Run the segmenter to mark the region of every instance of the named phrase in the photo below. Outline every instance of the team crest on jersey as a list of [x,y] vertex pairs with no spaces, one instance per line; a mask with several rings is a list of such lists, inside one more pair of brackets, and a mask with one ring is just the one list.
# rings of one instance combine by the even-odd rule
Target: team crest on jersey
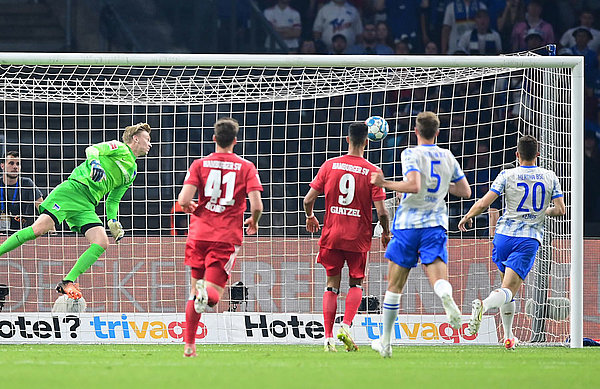
[[60,210],[60,206],[56,203],[55,202],[52,208],[56,210]]

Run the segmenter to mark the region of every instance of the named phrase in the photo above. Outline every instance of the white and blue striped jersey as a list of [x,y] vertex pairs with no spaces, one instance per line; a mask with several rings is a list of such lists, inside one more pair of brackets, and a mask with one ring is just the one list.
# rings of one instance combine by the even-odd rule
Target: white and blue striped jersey
[[442,149],[435,145],[420,145],[416,147],[405,149],[401,155],[403,173],[405,177],[410,171],[419,171],[421,179],[421,190],[417,193],[404,193],[395,215],[393,223],[392,230],[414,229],[441,226],[448,230],[448,216],[445,199],[451,182],[456,182],[463,178],[464,174],[453,154],[448,149]]
[[563,196],[558,178],[553,171],[535,166],[521,166],[516,168],[504,170],[499,174],[491,186],[490,190],[499,195],[505,194],[505,209],[496,226],[496,233],[513,237],[523,237],[535,239],[542,243],[544,228],[545,211],[553,199]]

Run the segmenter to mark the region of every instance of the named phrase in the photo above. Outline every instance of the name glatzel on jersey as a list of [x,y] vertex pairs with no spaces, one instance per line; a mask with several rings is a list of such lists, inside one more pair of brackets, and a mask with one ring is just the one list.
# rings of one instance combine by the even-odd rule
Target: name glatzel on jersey
[[369,169],[359,166],[352,165],[345,163],[337,163],[337,162],[332,164],[332,170],[342,170],[355,173],[364,175],[368,175],[369,171]]
[[241,170],[242,164],[229,161],[209,160],[204,160],[203,162],[202,160],[203,166],[203,167],[208,168],[216,168],[226,170]]
[[360,211],[359,209],[349,208],[337,206],[331,206],[330,209],[329,209],[331,213],[348,216],[361,217]]

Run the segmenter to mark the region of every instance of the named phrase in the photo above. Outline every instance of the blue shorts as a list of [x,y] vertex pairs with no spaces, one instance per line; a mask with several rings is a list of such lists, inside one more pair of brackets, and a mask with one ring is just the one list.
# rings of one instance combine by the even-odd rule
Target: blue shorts
[[524,280],[533,266],[540,243],[536,239],[524,237],[512,237],[496,233],[493,242],[492,259],[502,273],[505,273],[506,266],[517,273],[522,280]]
[[447,246],[447,236],[445,228],[440,226],[416,229],[406,229],[393,231],[393,236],[386,250],[385,257],[400,266],[406,268],[416,267],[419,259],[425,265],[433,263],[438,257],[446,264],[448,259]]

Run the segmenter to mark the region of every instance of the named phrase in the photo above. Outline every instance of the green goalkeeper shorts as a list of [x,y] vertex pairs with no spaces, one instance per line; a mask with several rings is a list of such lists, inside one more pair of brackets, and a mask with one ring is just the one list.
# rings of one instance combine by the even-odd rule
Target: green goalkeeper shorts
[[65,220],[72,231],[84,233],[91,227],[103,225],[95,210],[95,205],[85,193],[89,190],[82,184],[73,180],[66,180],[51,191],[47,198],[40,204],[40,213],[45,212],[51,215],[58,226]]

